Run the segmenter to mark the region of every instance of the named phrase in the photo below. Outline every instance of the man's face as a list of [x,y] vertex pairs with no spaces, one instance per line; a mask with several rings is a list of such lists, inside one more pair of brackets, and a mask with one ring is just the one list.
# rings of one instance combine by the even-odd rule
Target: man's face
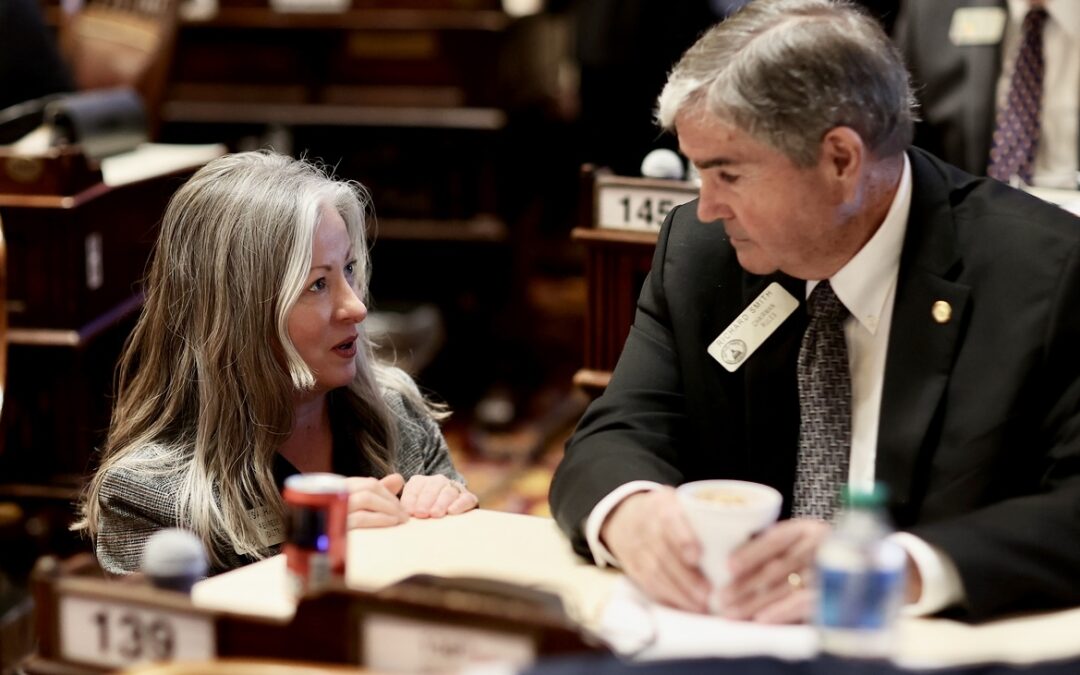
[[845,226],[843,188],[830,157],[824,151],[818,163],[807,168],[798,167],[785,155],[716,117],[690,108],[676,116],[676,127],[681,150],[702,174],[698,216],[703,223],[720,220],[743,268],[753,274],[768,274],[778,270],[801,279],[820,279],[829,277],[851,257],[851,228]]

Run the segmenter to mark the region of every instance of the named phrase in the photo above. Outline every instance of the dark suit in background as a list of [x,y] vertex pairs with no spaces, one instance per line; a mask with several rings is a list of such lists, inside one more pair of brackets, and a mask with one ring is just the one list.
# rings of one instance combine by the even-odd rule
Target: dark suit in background
[[611,168],[618,175],[640,175],[641,160],[651,150],[658,147],[676,148],[674,138],[660,133],[652,120],[655,101],[673,64],[704,30],[718,20],[707,0],[579,0],[572,5],[576,34],[576,53],[580,69],[581,149],[583,161]]
[[900,10],[893,37],[901,50],[911,73],[922,120],[916,127],[915,144],[976,175],[986,175],[996,112],[996,93],[1003,62],[1002,43],[957,45],[950,40],[949,31],[955,10],[968,7],[990,7],[1007,8],[1006,0],[905,0]]
[[[960,571],[971,617],[984,618],[1011,610],[1080,604],[1080,517],[1080,221],[1063,211],[991,180],[977,180],[920,151],[912,150],[913,196],[900,265],[884,380],[875,475],[891,487],[896,523],[944,552]],[[742,270],[720,223],[699,223],[693,202],[674,211],[662,229],[652,269],[640,296],[636,319],[608,389],[585,414],[552,483],[551,502],[554,515],[579,552],[590,555],[580,528],[597,502],[622,483],[642,479],[673,485],[704,478],[744,479],[773,485],[784,494],[786,517],[794,483],[800,414],[794,365],[807,321],[801,305],[738,371],[729,374],[705,349],[771,281],[778,281],[802,303],[806,283],[782,274],[755,276]],[[930,310],[939,299],[951,304],[951,319],[937,324]]]
[[71,91],[75,89],[70,73],[60,57],[53,37],[44,23],[38,0],[0,0],[0,109],[22,102],[50,94]]

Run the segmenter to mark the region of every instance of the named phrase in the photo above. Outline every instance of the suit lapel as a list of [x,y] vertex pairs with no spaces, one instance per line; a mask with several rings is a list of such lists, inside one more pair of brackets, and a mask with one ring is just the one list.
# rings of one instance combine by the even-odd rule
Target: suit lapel
[[[970,288],[954,281],[961,264],[956,247],[956,235],[949,198],[950,187],[940,168],[919,152],[911,151],[913,196],[898,278],[883,386],[876,465],[876,477],[889,485],[900,524],[915,516],[913,510],[919,499],[912,479],[930,459],[934,448],[935,425],[940,421],[940,405],[966,324]],[[937,302],[947,303],[951,314],[945,322],[935,318],[932,309]]]

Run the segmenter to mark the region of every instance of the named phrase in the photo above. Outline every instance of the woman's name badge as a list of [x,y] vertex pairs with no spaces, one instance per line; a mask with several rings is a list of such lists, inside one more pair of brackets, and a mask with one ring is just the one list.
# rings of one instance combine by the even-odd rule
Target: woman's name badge
[[[276,515],[274,511],[265,505],[248,511],[249,518],[254,521],[260,540],[261,545],[266,548],[272,547],[282,543],[285,539],[284,525]],[[238,549],[234,549],[239,556],[244,553]]]
[[709,345],[707,352],[729,372],[735,372],[799,305],[799,301],[787,291],[778,282],[773,282]]

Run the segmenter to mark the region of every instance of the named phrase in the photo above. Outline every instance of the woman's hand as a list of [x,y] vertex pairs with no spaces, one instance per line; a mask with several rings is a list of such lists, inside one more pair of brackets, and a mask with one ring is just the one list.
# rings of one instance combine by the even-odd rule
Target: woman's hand
[[440,518],[446,515],[456,515],[470,510],[478,506],[478,498],[457,481],[453,481],[441,475],[433,475],[427,476],[413,475],[404,486],[400,502],[407,514],[417,518]]
[[369,477],[349,477],[347,482],[349,494],[347,528],[387,527],[400,524],[408,521],[409,515],[397,496],[402,490],[405,481],[400,474],[395,473],[380,479]]

